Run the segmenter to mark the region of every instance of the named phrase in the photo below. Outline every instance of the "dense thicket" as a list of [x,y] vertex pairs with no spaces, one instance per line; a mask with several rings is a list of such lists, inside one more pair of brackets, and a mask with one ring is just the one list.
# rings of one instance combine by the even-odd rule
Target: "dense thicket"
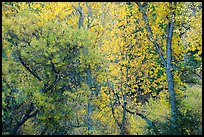
[[202,96],[201,92],[202,70],[202,3],[196,2],[102,2],[69,2],[65,3],[59,2],[2,2],[2,134],[36,134],[45,135],[96,134],[180,134],[202,134]]

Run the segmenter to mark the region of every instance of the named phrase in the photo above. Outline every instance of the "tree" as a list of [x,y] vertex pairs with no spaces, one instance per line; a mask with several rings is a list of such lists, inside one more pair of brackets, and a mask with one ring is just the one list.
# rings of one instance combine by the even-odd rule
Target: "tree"
[[[189,76],[195,79],[194,83],[198,83],[201,72],[202,38],[201,3],[166,2],[162,3],[146,2],[99,3],[95,2],[72,2],[68,3],[56,2],[45,3],[41,2],[2,2],[2,9],[2,79],[2,114],[3,134],[46,134],[50,135],[81,134],[119,134],[123,135],[130,134],[193,134],[200,125],[200,111],[193,113],[187,104],[193,95],[186,92],[189,87],[189,83],[193,83]],[[192,114],[197,116],[193,119],[189,119]],[[184,127],[182,120],[187,122]]]

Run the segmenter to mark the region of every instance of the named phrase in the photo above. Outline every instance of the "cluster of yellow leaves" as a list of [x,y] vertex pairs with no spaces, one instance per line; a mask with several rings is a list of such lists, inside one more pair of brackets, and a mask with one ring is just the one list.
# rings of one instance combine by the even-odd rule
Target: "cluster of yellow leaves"
[[[91,77],[96,77],[97,81],[102,84],[106,82],[110,82],[114,85],[114,89],[118,91],[118,95],[123,99],[123,95],[128,92],[137,92],[139,88],[144,89],[142,95],[151,92],[151,87],[167,89],[166,75],[164,70],[158,62],[159,57],[155,50],[155,46],[148,39],[149,32],[145,29],[146,25],[136,3],[132,3],[132,11],[125,3],[64,3],[60,2],[48,3],[37,3],[27,4],[22,2],[17,4],[17,9],[22,11],[15,21],[10,18],[5,18],[6,14],[11,14],[11,11],[4,12],[3,32],[5,33],[6,27],[11,26],[11,29],[17,34],[31,35],[35,29],[42,30],[44,34],[49,33],[47,28],[51,29],[54,33],[49,35],[49,47],[46,46],[46,39],[44,38],[38,40],[27,38],[33,48],[37,48],[40,50],[48,51],[53,54],[61,52],[58,46],[55,47],[57,41],[55,36],[61,37],[62,32],[60,28],[67,28],[68,26],[74,28],[73,30],[63,29],[67,33],[69,33],[60,46],[65,47],[69,40],[71,45],[76,44],[80,47],[85,47],[87,54],[80,52],[79,59],[82,65],[80,66],[82,70],[88,64],[93,72]],[[169,12],[169,3],[149,3],[147,9],[147,15],[151,29],[154,35],[154,38],[159,45],[164,56],[166,59],[166,41],[165,36],[167,32],[164,26],[168,24]],[[99,97],[95,101],[95,105],[99,106],[100,111],[94,111],[91,117],[95,120],[99,120],[104,124],[111,126],[115,125],[109,105],[113,94],[109,93],[109,88],[105,86],[101,86]],[[200,60],[198,56],[202,54],[202,39],[201,12],[197,12],[196,16],[191,17],[190,28],[186,35],[187,43],[190,43],[188,50],[194,51],[198,50],[197,59]],[[157,118],[161,121],[162,114],[169,115],[170,106],[167,100],[168,95],[165,90],[158,94],[159,101],[150,100],[148,112],[152,114],[152,120]],[[183,55],[186,51],[184,48],[184,44],[179,36],[180,31],[176,30],[173,36],[172,48],[174,58],[179,61],[183,61]],[[128,116],[131,129],[129,133],[137,133],[142,134],[142,128],[145,122],[132,114],[132,116]],[[90,28],[86,31],[83,30],[77,31],[78,25],[79,13],[73,8],[78,6],[82,6],[84,18],[84,28],[90,24]],[[47,98],[36,90],[33,96],[41,106],[46,105],[48,108],[55,109],[54,105],[50,103],[45,103]],[[31,89],[32,83],[29,81],[35,81],[34,77],[23,72],[19,75],[21,84]],[[78,94],[66,92],[62,95],[72,98],[76,98],[82,94],[88,95],[91,92],[87,84],[84,84]],[[3,39],[3,47],[8,57],[11,57],[12,51],[8,42]],[[180,79],[180,73],[175,71],[174,76],[176,86],[184,86]],[[121,122],[122,112],[123,111],[121,107],[116,106],[115,111],[116,116]],[[11,63],[3,60],[3,73],[7,73]],[[106,71],[105,73],[95,72],[97,64],[101,63]],[[62,56],[55,56],[51,61],[55,64],[59,63]],[[25,43],[19,43],[20,48],[24,47],[22,55],[27,56]],[[28,11],[31,8],[40,10],[34,14]],[[87,5],[91,7],[91,17],[88,18],[89,13]],[[176,87],[176,95],[182,92]],[[78,112],[86,114],[85,108]],[[27,18],[28,15],[36,20],[31,20]],[[33,30],[26,27],[29,23]],[[133,34],[134,30],[142,30]],[[87,99],[83,99],[84,103],[88,103]],[[160,70],[165,73],[158,75]],[[48,65],[52,62],[49,61],[45,63]],[[154,92],[151,96],[157,96]],[[143,106],[139,102],[137,106]],[[58,70],[63,67],[57,66]],[[58,21],[59,26],[55,26]],[[25,68],[19,68],[25,71]],[[136,103],[136,97],[133,102]],[[41,83],[41,88],[44,83]],[[153,5],[155,9],[153,11]],[[44,45],[39,47],[38,45]]]
[[198,11],[196,15],[191,17],[191,19],[190,24],[191,28],[188,32],[187,30],[187,36],[186,41],[190,43],[189,48],[188,46],[188,50],[193,51],[194,51],[198,50],[198,54],[195,55],[195,59],[199,60],[203,59],[199,56],[202,54],[202,11],[199,12]]

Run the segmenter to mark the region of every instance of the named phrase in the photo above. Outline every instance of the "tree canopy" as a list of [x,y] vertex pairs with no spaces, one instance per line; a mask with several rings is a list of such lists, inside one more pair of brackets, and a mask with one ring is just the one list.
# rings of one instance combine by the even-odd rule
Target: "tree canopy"
[[61,135],[81,134],[86,135],[102,134],[139,135],[149,134],[154,135],[183,135],[202,134],[202,96],[201,92],[202,76],[202,2],[196,2],[2,2],[2,134]]

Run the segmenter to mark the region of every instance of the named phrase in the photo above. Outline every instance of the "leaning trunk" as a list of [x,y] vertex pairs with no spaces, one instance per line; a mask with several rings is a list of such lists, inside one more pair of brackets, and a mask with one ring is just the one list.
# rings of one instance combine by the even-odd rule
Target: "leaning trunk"
[[19,129],[26,121],[32,117],[33,117],[40,111],[38,110],[37,110],[31,114],[31,112],[32,112],[34,108],[34,104],[32,102],[29,108],[23,118],[20,122],[17,122],[17,123],[14,127],[10,133],[10,135],[16,135]]

